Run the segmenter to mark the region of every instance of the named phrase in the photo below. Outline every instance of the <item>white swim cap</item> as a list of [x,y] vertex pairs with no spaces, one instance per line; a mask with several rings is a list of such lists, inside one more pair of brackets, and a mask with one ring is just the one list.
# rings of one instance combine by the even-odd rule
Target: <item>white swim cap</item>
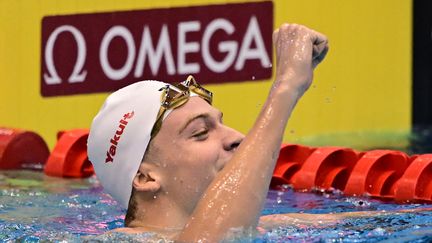
[[[93,120],[88,139],[88,157],[94,167],[97,177],[106,191],[125,208],[127,208],[131,194],[133,180],[138,170],[143,157],[151,138],[151,132],[156,121],[161,105],[162,88],[169,86],[170,89],[180,91],[177,87],[163,82],[150,80],[135,83],[125,87],[111,94],[106,100],[100,111]],[[171,111],[169,108],[161,119],[165,119]],[[195,96],[197,95],[190,90],[189,96]]]

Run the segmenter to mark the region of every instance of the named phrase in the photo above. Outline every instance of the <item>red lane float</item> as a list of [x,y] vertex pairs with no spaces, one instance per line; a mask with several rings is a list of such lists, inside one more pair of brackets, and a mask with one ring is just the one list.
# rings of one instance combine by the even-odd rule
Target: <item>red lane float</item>
[[[274,189],[284,184],[290,184],[297,190],[309,191],[316,188],[325,190],[338,189],[342,191],[347,195],[367,195],[378,198],[393,199],[399,202],[432,202],[432,154],[414,155],[410,157],[400,151],[382,150],[376,150],[365,152],[358,152],[348,148],[336,147],[325,147],[315,148],[292,144],[281,146],[280,155],[275,168],[271,184]],[[87,157],[87,147],[88,129],[77,129],[58,133],[58,142],[50,155],[45,141],[36,133],[18,129],[0,128],[0,169],[34,169],[41,168],[45,164],[44,170],[47,175],[61,177],[87,177],[94,174],[94,170]]]
[[301,168],[301,164],[305,161],[314,150],[314,149],[305,146],[290,144],[291,145],[282,146],[280,152],[278,160],[274,171],[272,180],[271,185],[272,188],[276,188],[279,185],[287,184],[291,184],[292,182],[288,180],[295,173]]
[[90,176],[94,174],[94,169],[87,156],[87,141],[89,130],[87,129],[76,129],[72,130],[58,132],[58,141],[54,149],[50,155],[46,164],[44,172],[49,176],[81,178]]
[[395,197],[397,201],[407,202],[412,201],[432,201],[432,154],[423,154],[425,155],[416,156],[407,169],[402,177],[398,182],[395,192]]
[[382,150],[375,150],[366,152],[356,164],[351,174],[345,189],[344,193],[348,195],[359,195],[366,194],[375,197],[393,198],[396,182],[402,175],[408,165],[408,157],[403,153],[398,151]]
[[349,175],[349,173],[352,169],[358,157],[357,153],[351,149],[336,147],[325,147],[317,149],[307,158],[302,167],[292,178],[292,185],[300,190],[309,190],[313,188],[325,189],[326,190],[332,188],[343,190],[344,187]]
[[43,138],[34,132],[17,129],[4,128],[0,128],[0,170],[11,169],[36,169],[34,170],[42,169],[43,165],[46,161],[49,155],[49,149]]
[[291,184],[295,190],[309,191],[316,188],[325,190],[336,189],[343,191],[347,195],[368,195],[376,198],[391,199],[401,202],[423,201],[432,202],[432,154],[416,155],[409,157],[404,152],[387,150],[376,150],[365,152],[357,152],[349,148],[331,147],[312,148],[299,145],[288,144],[282,146],[280,156],[277,162],[271,184],[271,188],[276,188],[284,184]]

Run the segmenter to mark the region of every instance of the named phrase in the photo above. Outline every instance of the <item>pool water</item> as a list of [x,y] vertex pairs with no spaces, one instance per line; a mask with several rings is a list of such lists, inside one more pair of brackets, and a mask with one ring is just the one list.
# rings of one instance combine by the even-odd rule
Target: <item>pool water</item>
[[[40,172],[28,171],[0,171],[0,242],[80,242],[84,241],[97,242],[151,242],[152,234],[127,235],[118,233],[114,234],[104,234],[109,230],[123,226],[124,212],[116,202],[106,195],[95,177],[84,179],[66,179],[49,177]],[[372,211],[377,212],[375,216],[360,218],[350,218],[336,223],[324,224],[318,222],[313,225],[297,224],[274,228],[258,236],[238,238],[234,241],[257,242],[432,242],[432,204],[397,204],[391,201],[382,201],[370,198],[347,197],[337,190],[333,191],[309,193],[295,192],[288,186],[284,186],[278,191],[270,189],[262,215],[290,213],[333,213],[359,211]],[[393,144],[390,148],[404,151],[410,154],[432,152],[432,128],[413,128],[413,133],[408,136],[408,143],[403,142],[407,136],[389,136],[383,140],[373,136],[368,141],[378,141],[377,144]],[[411,213],[387,215],[380,214],[381,211],[396,211],[405,209],[418,209],[419,211]],[[349,146],[363,151],[378,147],[369,142],[364,142],[357,146]],[[364,136],[348,136],[354,140],[364,141]]]
[[[130,241],[138,241],[147,242],[151,234],[130,235],[118,234],[103,234],[109,230],[123,226],[124,211],[119,208],[116,202],[104,193],[95,177],[84,179],[64,179],[48,177],[39,172],[23,171],[2,171],[0,175],[0,242],[43,242],[47,241],[60,242],[101,241],[109,242]],[[236,239],[238,241],[271,242],[372,242],[380,241],[389,242],[432,242],[432,211],[420,211],[415,213],[392,215],[379,215],[366,218],[346,219],[336,224],[294,225],[289,225],[273,229],[252,239],[248,238]],[[432,205],[414,204],[403,205],[366,198],[345,197],[339,191],[308,193],[295,192],[288,187],[283,187],[281,191],[270,190],[262,214],[295,213],[332,213],[354,211],[387,211],[414,208],[430,208]]]

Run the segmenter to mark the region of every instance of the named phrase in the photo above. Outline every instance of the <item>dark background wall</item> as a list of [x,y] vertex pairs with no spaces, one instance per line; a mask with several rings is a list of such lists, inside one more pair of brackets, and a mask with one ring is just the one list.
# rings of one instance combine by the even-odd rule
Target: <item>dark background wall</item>
[[413,50],[413,123],[414,127],[428,127],[432,126],[432,1],[428,0],[414,0],[414,4],[413,9],[414,9]]

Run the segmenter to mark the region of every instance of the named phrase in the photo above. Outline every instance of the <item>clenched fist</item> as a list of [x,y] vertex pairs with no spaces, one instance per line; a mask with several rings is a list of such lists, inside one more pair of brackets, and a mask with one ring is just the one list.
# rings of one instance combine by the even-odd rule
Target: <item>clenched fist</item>
[[328,51],[328,42],[327,37],[322,34],[301,25],[295,24],[283,24],[280,28],[276,29],[273,34],[273,41],[276,51],[276,79],[275,81],[277,86],[284,86],[288,88],[296,90],[300,96],[308,89],[312,82],[313,76],[313,71],[316,67],[325,57]]

